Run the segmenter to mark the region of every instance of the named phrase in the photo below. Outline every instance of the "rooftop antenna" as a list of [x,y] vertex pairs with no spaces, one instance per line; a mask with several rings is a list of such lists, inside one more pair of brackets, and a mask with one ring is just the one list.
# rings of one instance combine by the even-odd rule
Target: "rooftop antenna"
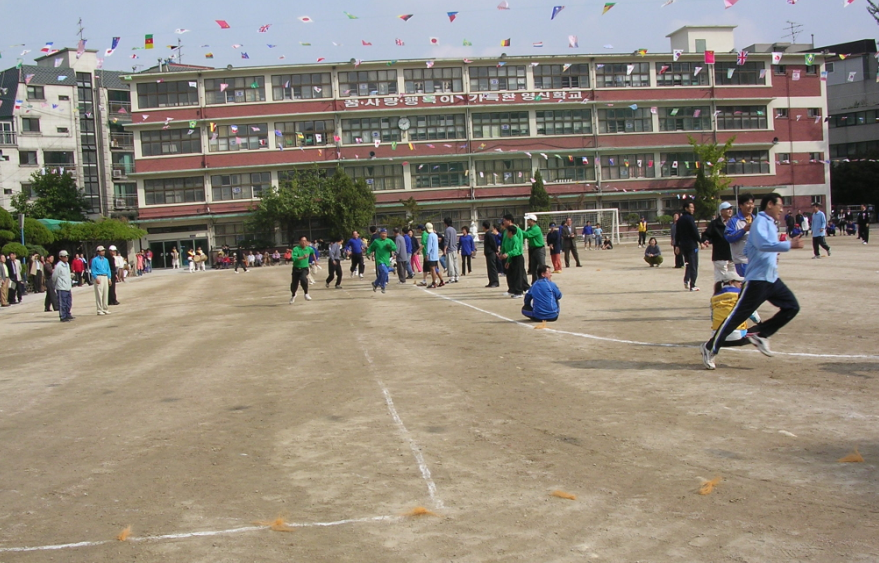
[[180,37],[179,36],[177,40],[176,55],[176,59],[178,63],[178,64],[182,64],[182,56],[183,56],[182,52],[183,46],[182,41]]
[[786,28],[785,28],[789,33],[783,37],[791,39],[791,44],[796,44],[798,35],[802,32],[803,25],[789,20],[786,23],[790,25]]
[[78,20],[77,27],[78,25],[78,30],[77,32],[79,36],[80,41],[84,40],[83,33],[85,28],[83,27],[82,23],[82,19],[81,16]]

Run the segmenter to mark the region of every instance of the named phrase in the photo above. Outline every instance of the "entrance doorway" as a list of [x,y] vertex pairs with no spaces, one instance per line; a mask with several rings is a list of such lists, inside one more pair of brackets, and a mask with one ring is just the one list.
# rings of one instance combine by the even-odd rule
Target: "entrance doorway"
[[207,238],[198,238],[196,239],[187,239],[175,241],[160,241],[150,242],[150,249],[153,253],[153,268],[172,268],[172,257],[171,250],[176,247],[179,253],[180,263],[180,268],[184,269],[188,269],[188,261],[187,256],[190,249],[194,250],[200,247],[209,257],[210,255]]

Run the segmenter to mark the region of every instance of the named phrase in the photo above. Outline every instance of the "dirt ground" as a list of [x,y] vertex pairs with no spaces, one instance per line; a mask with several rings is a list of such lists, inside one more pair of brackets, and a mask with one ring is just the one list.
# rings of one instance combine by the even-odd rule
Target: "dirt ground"
[[[90,289],[74,292],[74,323],[62,324],[36,301],[3,310],[0,318],[0,562],[64,561],[308,562],[548,562],[879,561],[879,464],[877,251],[850,238],[835,237],[832,258],[811,261],[809,249],[782,255],[780,273],[802,303],[799,317],[771,341],[779,355],[768,359],[751,348],[721,353],[716,371],[704,371],[696,345],[708,336],[711,266],[704,252],[699,294],[683,291],[681,270],[649,268],[631,243],[609,252],[579,251],[584,264],[554,277],[563,292],[562,317],[549,331],[518,323],[520,304],[485,286],[483,262],[459,284],[429,292],[409,285],[391,285],[385,296],[346,276],[343,291],[312,285],[313,301],[288,305],[289,268],[264,268],[249,272],[159,273],[123,285],[111,316],[97,317]],[[281,515],[293,531],[284,533],[253,525]],[[711,495],[696,494],[703,481],[723,478]],[[865,463],[838,463],[857,447]],[[437,516],[400,516],[421,505]],[[557,489],[576,496],[576,501],[550,496]],[[123,543],[115,538],[128,525],[132,535]]]

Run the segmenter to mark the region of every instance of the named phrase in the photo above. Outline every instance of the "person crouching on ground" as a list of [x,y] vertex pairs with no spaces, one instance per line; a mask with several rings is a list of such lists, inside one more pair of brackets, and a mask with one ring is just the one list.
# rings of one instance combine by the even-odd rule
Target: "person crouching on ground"
[[[712,331],[716,331],[723,323],[734,309],[739,299],[742,289],[744,278],[733,269],[722,273],[721,288],[711,297],[712,325]],[[747,339],[747,321],[734,329],[718,346],[723,347],[740,346],[752,343]],[[752,323],[758,324],[762,321],[756,311],[748,318]]]
[[538,279],[532,285],[530,289],[526,292],[522,314],[531,320],[536,321],[553,322],[557,320],[560,313],[559,300],[563,297],[557,285],[551,281],[552,273],[546,265],[542,265],[537,268]]
[[658,267],[663,263],[663,259],[656,237],[651,237],[647,244],[644,256],[644,260],[652,267]]

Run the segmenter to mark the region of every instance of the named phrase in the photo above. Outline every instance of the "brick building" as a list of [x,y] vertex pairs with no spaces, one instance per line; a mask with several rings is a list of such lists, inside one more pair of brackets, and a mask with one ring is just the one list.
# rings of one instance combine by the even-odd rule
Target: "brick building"
[[[822,55],[807,64],[803,53],[785,54],[774,66],[771,53],[751,52],[745,61],[738,60],[731,26],[685,27],[670,35],[672,53],[587,54],[481,59],[381,61],[216,69],[183,68],[132,75],[132,129],[135,141],[139,222],[149,233],[147,242],[158,257],[174,247],[234,245],[247,235],[244,220],[259,194],[300,167],[342,168],[354,178],[364,178],[376,193],[380,218],[405,214],[399,201],[413,197],[431,214],[452,217],[457,227],[526,211],[532,175],[539,169],[557,208],[619,207],[622,216],[633,211],[652,218],[680,207],[679,197],[691,192],[697,164],[687,136],[704,143],[737,137],[726,169],[734,184],[758,194],[778,190],[792,205],[805,207],[814,199],[827,203],[829,188],[827,165],[826,82],[821,79]],[[716,64],[706,64],[705,50],[716,51]]]

